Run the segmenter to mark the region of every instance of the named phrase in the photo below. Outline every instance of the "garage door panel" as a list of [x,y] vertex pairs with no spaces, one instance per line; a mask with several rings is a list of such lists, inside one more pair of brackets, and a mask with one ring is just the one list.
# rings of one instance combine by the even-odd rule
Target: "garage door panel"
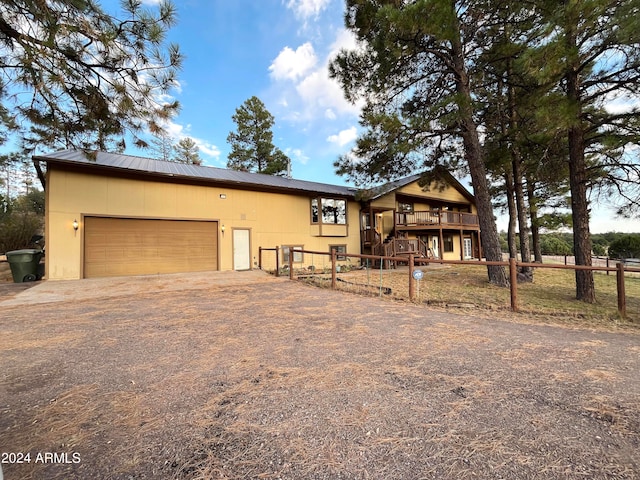
[[93,277],[167,273],[217,270],[217,244],[218,226],[217,222],[89,217],[85,217],[84,276],[88,278]]

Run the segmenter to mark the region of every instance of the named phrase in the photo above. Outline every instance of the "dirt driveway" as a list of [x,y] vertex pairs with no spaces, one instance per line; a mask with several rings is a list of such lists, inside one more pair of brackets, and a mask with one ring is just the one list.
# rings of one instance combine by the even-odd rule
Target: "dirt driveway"
[[627,331],[598,331],[493,320],[433,311],[424,307],[330,291],[251,272],[244,274],[152,277],[98,281],[46,282],[0,302],[0,450],[5,479],[255,479],[422,479],[511,478],[526,479],[640,479],[640,335]]

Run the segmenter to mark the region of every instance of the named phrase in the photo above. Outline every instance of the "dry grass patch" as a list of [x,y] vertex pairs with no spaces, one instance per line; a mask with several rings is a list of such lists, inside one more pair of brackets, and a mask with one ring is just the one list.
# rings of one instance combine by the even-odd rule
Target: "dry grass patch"
[[[534,283],[518,284],[518,305],[521,319],[529,316],[548,321],[602,325],[640,323],[640,278],[626,276],[627,321],[622,321],[617,312],[617,299],[616,276],[595,272],[595,281],[597,302],[592,305],[575,300],[575,271],[568,270],[537,268],[534,275]],[[468,265],[423,266],[424,279],[417,283],[416,302],[436,306],[472,310],[490,311],[492,316],[506,312],[510,317],[510,289],[497,287],[488,283],[486,267]],[[356,293],[408,301],[409,274],[406,268],[394,270],[357,270],[339,274],[337,286],[341,290]],[[305,281],[325,287],[330,287],[330,274],[302,276]]]

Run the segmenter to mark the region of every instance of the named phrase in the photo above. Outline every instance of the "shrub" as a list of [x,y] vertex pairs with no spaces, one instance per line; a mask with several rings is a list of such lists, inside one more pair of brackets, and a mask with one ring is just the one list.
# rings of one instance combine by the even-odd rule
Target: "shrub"
[[612,258],[624,259],[629,258],[640,258],[640,235],[636,234],[628,234],[630,235],[625,235],[613,241],[609,247],[609,256]]
[[13,212],[3,216],[0,220],[0,252],[5,253],[9,251],[28,247],[31,239],[37,233],[42,231],[43,223],[43,217],[31,212]]
[[552,236],[546,236],[542,238],[540,243],[541,247],[541,251],[543,255],[568,255],[572,254],[572,247],[566,242],[560,238]]

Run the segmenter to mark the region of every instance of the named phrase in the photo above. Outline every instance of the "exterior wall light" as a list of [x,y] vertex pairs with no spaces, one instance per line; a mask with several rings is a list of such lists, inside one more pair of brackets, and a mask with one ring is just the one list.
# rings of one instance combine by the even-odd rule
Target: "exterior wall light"
[[79,223],[78,223],[77,219],[74,219],[73,223],[72,224],[74,231],[77,231],[79,227]]
[[222,224],[221,229],[222,234],[224,234],[225,230],[225,225],[223,225]]

